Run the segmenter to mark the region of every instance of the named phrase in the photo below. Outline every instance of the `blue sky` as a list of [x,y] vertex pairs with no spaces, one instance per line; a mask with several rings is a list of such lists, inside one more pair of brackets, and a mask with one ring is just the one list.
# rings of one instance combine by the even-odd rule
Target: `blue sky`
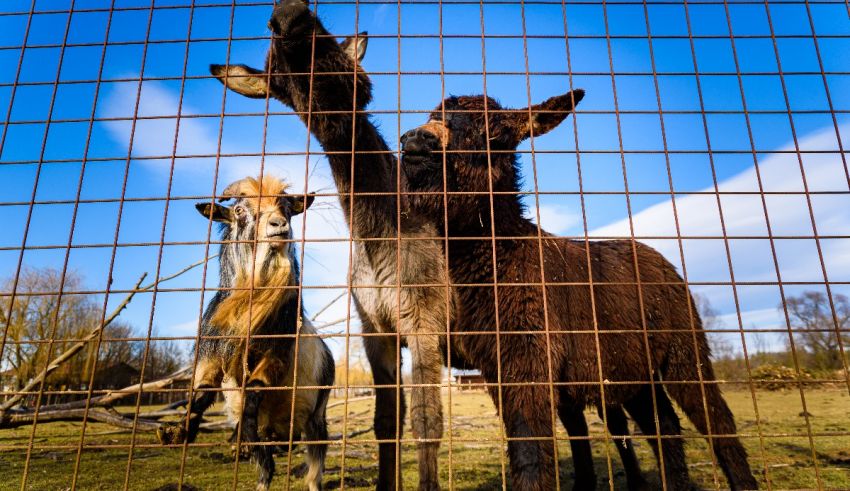
[[[804,3],[729,4],[704,3],[684,5],[648,3],[649,41],[643,5],[609,3],[606,10],[597,5],[532,4],[523,9],[528,43],[523,43],[523,11],[518,4],[489,4],[482,6],[447,2],[441,8],[435,4],[359,4],[320,4],[317,11],[330,31],[341,36],[365,30],[372,36],[364,64],[374,83],[373,117],[394,149],[400,132],[420,123],[445,94],[482,94],[486,76],[486,91],[507,106],[520,107],[569,90],[571,83],[588,91],[578,115],[533,143],[538,153],[521,155],[526,190],[550,193],[539,197],[543,228],[567,236],[629,236],[624,180],[627,184],[636,236],[667,237],[648,240],[695,282],[729,282],[731,278],[714,190],[715,178],[722,193],[720,198],[736,282],[777,282],[744,109],[746,104],[763,190],[789,193],[765,196],[775,242],[777,261],[784,282],[824,282],[817,249],[820,245],[830,282],[850,282],[850,205],[846,162],[838,152],[850,142],[850,22],[845,2],[810,4],[814,37]],[[7,184],[0,214],[6,230],[0,237],[0,277],[15,275],[33,188],[37,199],[26,241],[24,265],[62,267],[66,257],[91,290],[105,290],[117,230],[113,289],[129,288],[143,271],[155,274],[162,241],[162,276],[204,257],[204,246],[175,243],[207,240],[207,223],[194,211],[194,201],[226,183],[261,170],[290,179],[295,188],[334,192],[326,161],[313,153],[322,150],[285,106],[225,94],[221,84],[207,76],[207,65],[228,61],[262,66],[267,47],[269,4],[189,8],[189,0],[156,1],[151,20],[151,0],[117,0],[111,18],[102,1],[77,0],[69,23],[69,0],[36,1],[26,50],[22,49],[31,1],[4,0],[0,17],[0,101],[5,139],[0,156],[0,180]],[[304,285],[344,287],[348,253],[347,232],[333,198],[323,198],[307,213],[306,238],[341,240],[305,245]],[[202,300],[200,292],[165,292],[154,295],[138,295],[124,316],[143,333],[152,325],[165,336],[194,336]],[[737,290],[744,328],[782,328],[777,285],[739,285]],[[730,285],[695,285],[721,313],[724,328],[739,327]],[[305,290],[305,306],[313,313],[343,288]],[[683,236],[713,238],[682,240],[683,264],[672,213],[668,165]],[[201,268],[166,285],[178,289],[201,288]],[[586,230],[581,216],[575,124],[587,215]],[[816,242],[803,185],[805,176],[818,233],[833,237]],[[319,319],[330,322],[345,315],[346,302],[339,302]],[[787,285],[788,295],[824,285]],[[210,264],[206,286],[216,285],[217,265]],[[134,114],[136,119],[132,153],[128,155]],[[847,285],[835,284],[832,291],[849,294]],[[13,102],[11,96],[19,63],[21,67]],[[73,215],[78,188],[82,202]],[[121,194],[128,199],[118,217]],[[792,123],[801,152],[795,152]],[[658,100],[665,112],[662,131]],[[262,136],[268,110],[267,139]],[[124,295],[111,295],[110,306]],[[36,184],[38,161],[44,161]]]

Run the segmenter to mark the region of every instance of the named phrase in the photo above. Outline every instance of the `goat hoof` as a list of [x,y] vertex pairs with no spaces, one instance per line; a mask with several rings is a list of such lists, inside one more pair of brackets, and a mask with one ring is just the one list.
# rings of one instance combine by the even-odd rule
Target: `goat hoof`
[[252,457],[252,453],[250,447],[244,443],[240,444],[235,444],[231,445],[231,455],[234,460],[238,459],[242,461],[249,461]]
[[166,423],[157,428],[157,437],[161,444],[165,445],[176,444],[181,444],[186,441],[187,433],[181,424],[171,423]]

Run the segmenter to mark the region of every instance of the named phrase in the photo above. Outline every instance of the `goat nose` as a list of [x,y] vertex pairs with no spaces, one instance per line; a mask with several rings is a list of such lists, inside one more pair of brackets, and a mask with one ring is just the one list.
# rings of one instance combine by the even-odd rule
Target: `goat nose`
[[269,219],[267,226],[268,234],[270,236],[282,235],[288,233],[289,229],[289,225],[287,221],[282,217],[273,217]]
[[401,137],[402,149],[405,154],[420,155],[428,154],[438,146],[439,142],[438,138],[429,132],[420,128],[416,128],[407,132]]

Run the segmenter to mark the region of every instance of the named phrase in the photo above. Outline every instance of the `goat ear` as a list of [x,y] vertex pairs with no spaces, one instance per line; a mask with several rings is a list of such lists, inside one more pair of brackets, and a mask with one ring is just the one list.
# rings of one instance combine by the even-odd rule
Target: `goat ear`
[[302,213],[311,206],[315,198],[315,194],[308,194],[305,196],[295,196],[289,197],[290,202],[291,206],[291,214],[296,215]]
[[364,31],[359,33],[356,37],[353,36],[345,38],[345,40],[340,43],[340,46],[347,55],[358,63],[362,62],[365,55],[368,43],[368,31]]
[[196,208],[200,214],[213,221],[229,223],[232,222],[233,214],[231,208],[223,205],[205,202],[195,204]]
[[[534,136],[540,136],[555,128],[565,120],[568,115],[574,111],[575,107],[584,97],[584,90],[577,89],[567,93],[552,97],[539,104],[531,106],[529,110],[520,110],[513,116],[517,133],[517,141],[526,140],[533,132]],[[531,117],[529,121],[529,112]]]
[[267,74],[259,70],[243,65],[221,65],[211,64],[209,68],[211,74],[230,89],[244,96],[252,98],[266,98],[268,91]]

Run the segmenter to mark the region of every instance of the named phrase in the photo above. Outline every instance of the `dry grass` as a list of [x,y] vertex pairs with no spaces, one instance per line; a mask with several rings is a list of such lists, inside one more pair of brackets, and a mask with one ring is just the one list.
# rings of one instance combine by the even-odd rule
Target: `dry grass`
[[[751,393],[739,389],[725,391],[751,457],[752,466],[766,488],[768,478],[774,489],[817,488],[815,458],[823,489],[850,489],[850,398],[844,389],[807,389],[805,393],[814,445],[813,453],[798,389],[784,392],[756,392],[760,420],[757,426]],[[90,424],[77,473],[77,489],[121,489],[148,490],[179,481],[183,450],[157,447],[153,434],[137,434],[132,459],[127,447],[132,437],[101,424]],[[441,450],[441,481],[448,485],[450,478],[456,489],[501,489],[503,464],[507,465],[499,438],[500,428],[493,404],[483,392],[453,392],[445,414],[451,414],[452,430]],[[37,426],[28,470],[27,489],[51,490],[71,487],[82,425],[75,423],[55,423]],[[235,465],[225,432],[201,434],[198,447],[187,448],[182,481],[201,489],[253,489],[256,476],[252,465],[244,462]],[[328,489],[339,488],[342,475],[347,489],[372,488],[376,474],[376,445],[366,442],[374,436],[371,432],[331,447],[324,483]],[[20,489],[32,427],[0,431],[0,489]],[[713,462],[706,442],[686,423],[687,452],[693,478],[704,488],[726,487],[725,481]],[[597,440],[593,445],[600,488],[607,487],[604,476],[612,475],[614,488],[624,488],[625,482],[614,447],[604,443],[604,427],[595,413],[587,412],[592,434]],[[346,427],[348,433],[371,426],[373,400],[351,402],[347,408]],[[289,462],[287,455],[276,455],[278,474],[273,488],[285,490],[287,470],[291,466],[297,474],[304,455],[296,451]],[[572,466],[565,432],[558,430],[562,488],[570,488]],[[406,488],[416,488],[415,452],[412,444],[405,445],[402,468]],[[639,440],[636,445],[642,463],[652,483],[661,487],[648,443]],[[344,406],[331,408],[331,434],[339,434],[343,428]],[[294,477],[289,481],[293,489],[304,489],[301,480]]]

